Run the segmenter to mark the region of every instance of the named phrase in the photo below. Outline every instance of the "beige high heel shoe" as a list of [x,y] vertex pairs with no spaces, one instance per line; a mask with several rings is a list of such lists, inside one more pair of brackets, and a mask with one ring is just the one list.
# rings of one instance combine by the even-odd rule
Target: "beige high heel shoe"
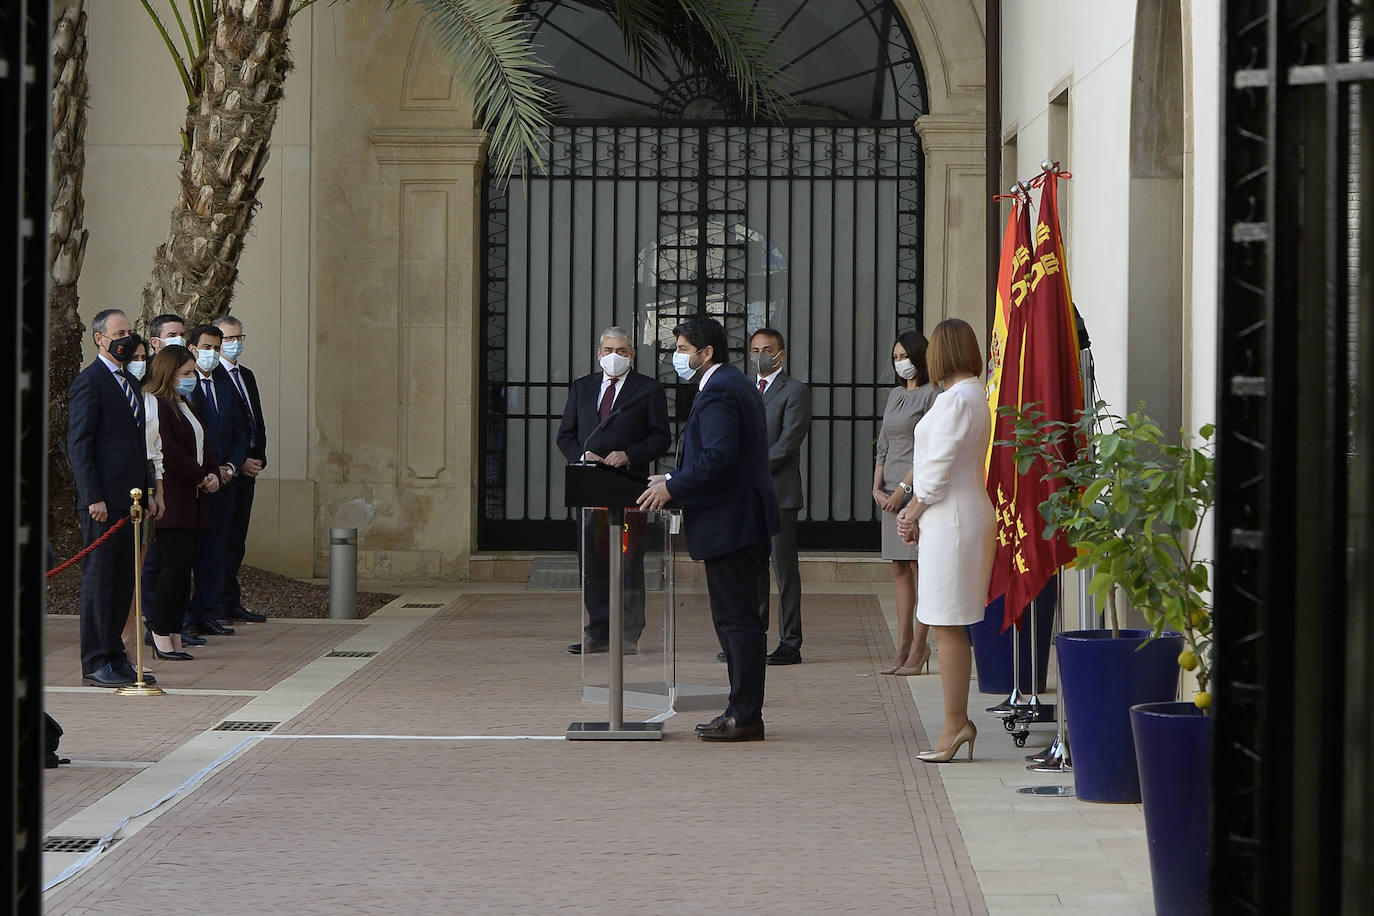
[[931,654],[931,650],[928,644],[920,658],[914,666],[898,667],[891,672],[897,676],[911,676],[921,674],[923,667],[928,673]]
[[948,747],[943,750],[930,750],[917,755],[918,760],[929,763],[941,763],[951,761],[956,753],[963,744],[968,743],[968,758],[971,763],[973,759],[973,748],[977,733],[975,724],[971,720],[966,722]]

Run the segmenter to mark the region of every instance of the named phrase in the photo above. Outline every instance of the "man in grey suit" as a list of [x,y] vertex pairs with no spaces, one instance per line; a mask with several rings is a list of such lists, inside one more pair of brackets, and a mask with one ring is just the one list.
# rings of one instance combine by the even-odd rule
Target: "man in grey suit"
[[[796,529],[798,513],[804,504],[800,460],[802,445],[809,431],[812,413],[812,398],[808,386],[787,374],[782,368],[786,355],[784,335],[776,329],[766,327],[755,331],[750,340],[750,366],[752,378],[764,401],[771,476],[780,511],[781,530],[771,538],[771,552],[780,599],[779,609],[778,646],[767,658],[768,665],[798,664],[802,661],[800,650],[802,643],[801,596]],[[759,611],[766,631],[769,615],[769,582],[765,565],[760,585]]]

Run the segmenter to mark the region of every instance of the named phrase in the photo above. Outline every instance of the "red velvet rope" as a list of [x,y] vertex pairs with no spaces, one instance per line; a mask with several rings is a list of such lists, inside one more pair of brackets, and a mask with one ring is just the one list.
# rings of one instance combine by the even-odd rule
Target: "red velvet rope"
[[113,535],[129,521],[129,517],[125,516],[119,520],[108,530],[83,550],[58,566],[46,572],[46,578],[51,578],[69,568],[83,559]]

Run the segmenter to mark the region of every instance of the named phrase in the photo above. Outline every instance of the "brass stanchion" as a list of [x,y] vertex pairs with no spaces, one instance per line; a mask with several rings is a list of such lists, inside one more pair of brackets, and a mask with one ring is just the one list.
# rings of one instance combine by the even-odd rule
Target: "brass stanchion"
[[143,495],[142,489],[135,488],[130,491],[132,502],[130,513],[130,520],[133,526],[134,548],[135,641],[136,655],[135,668],[137,680],[134,684],[118,688],[116,692],[121,695],[132,696],[156,696],[165,695],[165,691],[154,685],[145,684],[142,661],[143,635],[143,625],[141,591],[141,569],[142,563],[141,542],[141,529],[143,513],[140,501]]

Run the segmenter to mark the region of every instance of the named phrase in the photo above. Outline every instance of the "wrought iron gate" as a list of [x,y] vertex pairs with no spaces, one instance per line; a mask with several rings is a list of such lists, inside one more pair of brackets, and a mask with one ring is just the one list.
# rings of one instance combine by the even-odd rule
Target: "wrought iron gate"
[[814,419],[802,459],[808,494],[799,533],[803,545],[855,548],[877,544],[870,488],[872,444],[891,379],[890,348],[898,328],[921,325],[921,153],[909,127],[566,124],[554,129],[547,148],[550,173],[487,189],[486,401],[483,547],[567,548],[573,535],[562,504],[562,457],[553,443],[571,379],[594,370],[593,353],[600,331],[613,323],[634,329],[637,368],[667,385],[671,414],[680,421],[691,404],[671,369],[672,327],[685,318],[710,314],[726,326],[733,362],[743,358],[749,332],[771,324],[787,336],[787,370],[812,386]]

